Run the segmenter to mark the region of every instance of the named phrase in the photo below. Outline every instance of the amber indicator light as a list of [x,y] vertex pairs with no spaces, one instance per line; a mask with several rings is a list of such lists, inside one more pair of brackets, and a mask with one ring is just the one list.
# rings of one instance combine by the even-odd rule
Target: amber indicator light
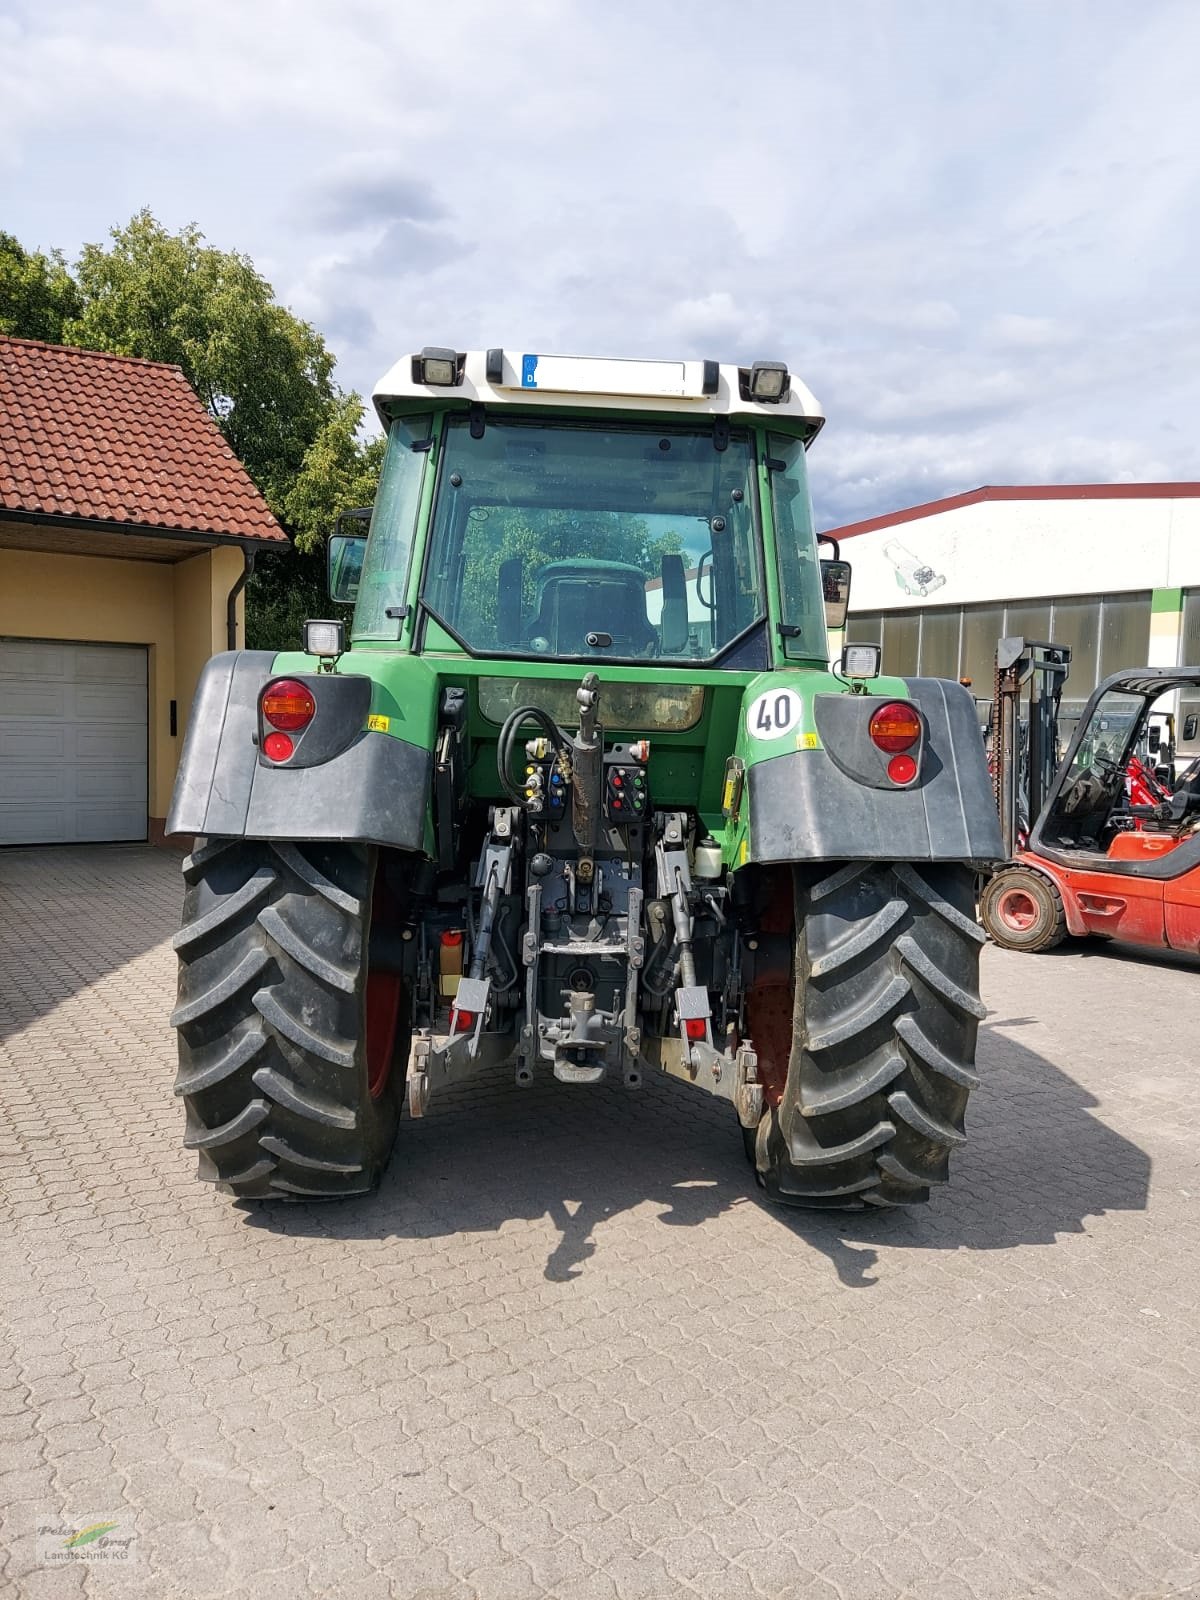
[[305,728],[315,715],[315,700],[310,690],[297,680],[282,679],[271,683],[262,694],[261,707],[263,717],[272,727],[287,731],[295,731]]
[[869,735],[874,744],[880,749],[889,753],[897,753],[907,750],[921,738],[922,726],[918,713],[912,705],[901,702],[890,702],[874,713],[869,724]]

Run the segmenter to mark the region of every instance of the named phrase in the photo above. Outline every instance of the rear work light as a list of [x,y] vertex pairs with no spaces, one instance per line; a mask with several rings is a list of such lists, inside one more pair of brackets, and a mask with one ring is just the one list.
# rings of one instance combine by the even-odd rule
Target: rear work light
[[918,713],[912,705],[902,702],[889,702],[872,715],[869,726],[869,734],[872,741],[879,749],[887,753],[905,752],[921,738],[922,726]]
[[303,684],[295,680],[281,679],[270,683],[262,694],[261,710],[264,720],[274,728],[286,731],[298,731],[306,728],[315,715],[316,705],[312,692]]
[[429,386],[448,387],[458,387],[462,381],[465,356],[452,349],[440,347],[425,347],[420,354],[412,356],[412,376],[414,382]]
[[785,363],[776,361],[756,361],[752,365],[747,386],[751,399],[762,402],[777,403],[786,397],[789,385],[789,373]]

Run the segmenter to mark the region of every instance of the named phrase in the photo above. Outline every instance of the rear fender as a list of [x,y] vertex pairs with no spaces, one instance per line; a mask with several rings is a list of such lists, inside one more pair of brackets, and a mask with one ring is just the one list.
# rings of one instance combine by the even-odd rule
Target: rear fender
[[1072,936],[1085,936],[1092,931],[1082,917],[1073,889],[1070,874],[1047,862],[1039,856],[1018,849],[1013,858],[1015,864],[1036,873],[1053,884],[1062,901],[1067,929]]
[[[737,864],[812,861],[883,860],[998,862],[1003,856],[999,825],[973,700],[964,687],[944,679],[916,678],[875,686],[872,695],[850,694],[834,679],[822,678],[796,733],[766,744],[754,739],[746,746],[747,835]],[[867,730],[872,713],[890,700],[904,698],[916,705],[924,725],[917,777],[909,786],[897,786],[887,776],[887,760],[870,741]],[[765,685],[760,678],[746,690],[750,707]]]
[[239,651],[216,655],[204,667],[192,708],[166,827],[167,834],[366,842],[415,851],[427,849],[431,752],[367,725],[373,686],[363,675],[287,672],[312,690],[318,712],[296,744],[296,755],[285,764],[269,763],[259,750],[259,697],[267,681],[279,675],[274,651]]

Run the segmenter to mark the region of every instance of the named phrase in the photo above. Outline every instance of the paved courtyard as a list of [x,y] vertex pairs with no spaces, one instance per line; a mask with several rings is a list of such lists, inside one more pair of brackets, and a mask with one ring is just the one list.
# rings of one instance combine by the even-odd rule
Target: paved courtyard
[[[1040,959],[985,952],[982,1077],[952,1185],[916,1214],[781,1214],[760,1204],[729,1112],[683,1087],[517,1090],[504,1076],[435,1104],[425,1122],[405,1123],[383,1192],[362,1204],[241,1209],[195,1180],[173,1095],[172,952],[180,895],[177,857],[132,847],[0,853],[0,1595],[305,1600],[310,1596],[420,1600],[743,1600],[1029,1600],[1159,1600],[1200,1591],[1200,969],[1078,945]],[[111,1543],[62,1559],[67,1533],[109,1521]]]

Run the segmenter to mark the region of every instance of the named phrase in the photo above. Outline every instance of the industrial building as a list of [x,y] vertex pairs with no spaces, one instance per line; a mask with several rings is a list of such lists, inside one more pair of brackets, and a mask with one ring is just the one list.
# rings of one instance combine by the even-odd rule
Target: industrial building
[[[1066,716],[1077,713],[1097,683],[1121,667],[1200,665],[1200,482],[986,487],[828,530],[854,567],[847,640],[882,643],[885,671],[968,679],[978,697],[990,696],[997,639],[1014,634],[1070,646],[1074,655],[1062,705]],[[1200,755],[1200,738],[1180,742],[1179,755]],[[1200,700],[1179,706],[1181,732],[1188,712],[1200,713]]]

